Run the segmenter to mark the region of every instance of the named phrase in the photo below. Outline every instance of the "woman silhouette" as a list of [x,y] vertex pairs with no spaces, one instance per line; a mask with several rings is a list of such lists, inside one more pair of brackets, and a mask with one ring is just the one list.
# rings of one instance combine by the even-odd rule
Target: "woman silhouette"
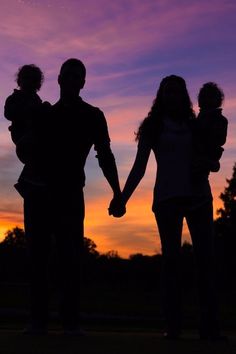
[[164,310],[166,318],[166,327],[165,338],[178,338],[181,333],[181,300],[180,277],[180,262],[181,238],[184,216],[186,219],[191,236],[195,255],[198,273],[200,306],[201,310],[200,337],[208,339],[220,338],[216,315],[216,303],[214,285],[214,247],[212,195],[208,179],[209,171],[195,175],[192,167],[193,145],[192,134],[196,120],[184,79],[178,76],[172,75],[164,78],[161,82],[155,99],[148,115],[141,124],[137,133],[138,148],[135,161],[122,193],[122,200],[112,200],[109,210],[110,214],[119,217],[125,212],[125,206],[137,186],[144,175],[151,149],[154,153],[158,167],[157,172],[152,209],[155,215],[161,240],[163,259],[163,278],[162,290]]

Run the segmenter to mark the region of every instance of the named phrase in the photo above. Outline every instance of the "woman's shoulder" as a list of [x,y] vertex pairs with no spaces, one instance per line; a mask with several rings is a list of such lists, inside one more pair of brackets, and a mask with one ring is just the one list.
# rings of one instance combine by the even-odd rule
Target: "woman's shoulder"
[[153,124],[152,123],[151,119],[148,117],[146,117],[141,123],[138,130],[137,136],[138,140],[143,139],[150,139],[151,132],[153,128],[152,127]]
[[152,120],[148,117],[146,117],[141,124],[141,128],[143,133],[146,133],[150,131],[153,124]]
[[136,140],[138,141],[138,145],[141,146],[145,146],[151,148],[149,149],[153,149],[157,142],[158,134],[158,127],[153,120],[149,117],[148,117],[144,119],[140,126],[137,134],[136,135]]

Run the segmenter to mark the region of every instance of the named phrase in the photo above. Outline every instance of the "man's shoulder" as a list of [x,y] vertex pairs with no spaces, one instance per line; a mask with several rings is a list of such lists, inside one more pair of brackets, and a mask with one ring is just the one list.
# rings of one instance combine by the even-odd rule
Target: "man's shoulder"
[[93,115],[98,116],[103,115],[103,113],[101,109],[96,106],[94,106],[91,104],[83,100],[81,100],[81,104],[84,110]]
[[[100,116],[98,115],[103,115],[103,113],[101,109],[97,107],[92,105],[85,101],[81,99],[79,99],[77,103],[78,104],[73,107],[77,107],[79,109],[81,109],[81,107],[85,114],[86,113],[93,115]],[[62,109],[62,107],[66,107],[66,105],[60,100],[59,99],[56,103],[51,106],[52,110],[55,111],[53,110],[57,111]]]
[[81,127],[87,127],[89,130],[94,132],[95,134],[101,130],[107,129],[107,124],[106,119],[103,112],[97,107],[92,105],[87,102],[81,99],[76,103],[71,106],[65,104],[60,100],[51,106],[50,113],[52,122],[60,120],[60,121],[64,121],[66,119],[70,119],[70,123],[75,126],[79,125]]

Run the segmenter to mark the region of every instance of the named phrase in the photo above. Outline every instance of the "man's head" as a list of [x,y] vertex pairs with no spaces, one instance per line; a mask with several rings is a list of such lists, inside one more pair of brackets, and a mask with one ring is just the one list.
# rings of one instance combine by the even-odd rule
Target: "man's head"
[[67,60],[62,64],[58,78],[58,82],[63,93],[69,96],[78,96],[81,89],[84,87],[86,74],[86,69],[84,64],[78,59],[72,58]]

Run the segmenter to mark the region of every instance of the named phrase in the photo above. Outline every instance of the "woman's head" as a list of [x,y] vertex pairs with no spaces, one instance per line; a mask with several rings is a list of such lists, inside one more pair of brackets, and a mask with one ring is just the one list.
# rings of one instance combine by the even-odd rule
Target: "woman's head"
[[206,82],[201,88],[198,95],[198,104],[201,109],[213,109],[221,107],[222,104],[224,99],[224,94],[221,88],[218,87],[216,83],[212,82]]
[[192,105],[187,89],[185,81],[182,77],[174,75],[170,75],[162,79],[159,87],[157,93],[154,103],[157,107],[160,114],[164,114],[169,113],[173,114],[174,116],[183,115],[189,114],[189,110],[192,109]]
[[150,126],[147,121],[154,123],[159,127],[164,118],[164,116],[168,115],[175,119],[184,120],[188,120],[189,118],[194,116],[192,105],[187,89],[185,80],[181,77],[176,75],[171,75],[163,78],[158,88],[157,93],[150,111],[146,119],[141,123],[135,140],[139,140],[141,134],[143,130],[144,126]]
[[16,81],[18,85],[22,90],[32,92],[39,91],[41,87],[44,80],[44,76],[43,73],[40,68],[33,64],[30,64],[20,67],[16,75]]

